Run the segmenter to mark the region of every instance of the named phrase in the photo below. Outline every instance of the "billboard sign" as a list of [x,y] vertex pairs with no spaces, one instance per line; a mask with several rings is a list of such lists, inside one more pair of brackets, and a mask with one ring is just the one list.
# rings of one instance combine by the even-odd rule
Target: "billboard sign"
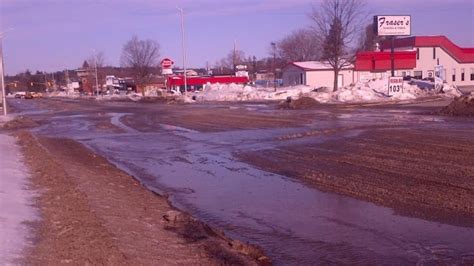
[[373,17],[375,18],[373,23],[375,32],[378,36],[411,36],[411,16],[407,15],[394,15],[390,16],[386,15],[378,15]]
[[389,77],[388,88],[388,95],[391,96],[402,94],[403,94],[403,77]]

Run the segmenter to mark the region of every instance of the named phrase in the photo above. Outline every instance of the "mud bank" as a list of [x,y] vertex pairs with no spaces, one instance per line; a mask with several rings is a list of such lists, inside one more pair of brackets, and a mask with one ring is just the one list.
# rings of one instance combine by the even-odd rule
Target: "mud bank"
[[399,213],[421,218],[437,220],[451,224],[474,227],[474,219],[474,168],[471,161],[474,156],[474,141],[468,136],[453,137],[451,132],[437,132],[393,130],[378,130],[366,133],[358,137],[315,145],[293,146],[281,147],[275,150],[242,153],[238,154],[239,158],[260,168],[301,180],[320,189],[365,200],[393,208]]
[[272,263],[258,248],[229,239],[217,231],[170,206],[166,199],[158,196],[146,189],[132,177],[120,171],[103,158],[93,153],[77,142],[67,139],[56,139],[37,137],[21,131],[18,135],[26,161],[32,173],[33,186],[41,192],[37,200],[37,205],[41,213],[41,221],[34,226],[37,233],[34,247],[27,254],[23,263],[37,265],[54,265],[63,263],[123,265],[190,264],[220,265],[225,264],[252,265]]
[[455,116],[469,116],[474,117],[474,95],[470,95],[472,96],[468,96],[460,97],[455,99],[447,106],[443,108],[440,112],[440,114],[444,115]]

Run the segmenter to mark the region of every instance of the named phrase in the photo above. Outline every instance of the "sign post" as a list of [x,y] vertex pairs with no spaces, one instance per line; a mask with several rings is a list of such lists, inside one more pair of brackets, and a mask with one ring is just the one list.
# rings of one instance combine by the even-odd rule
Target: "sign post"
[[377,36],[386,36],[390,38],[391,44],[391,76],[388,83],[388,95],[394,95],[399,93],[403,93],[403,77],[395,77],[395,40],[396,36],[411,36],[411,16],[407,15],[375,15],[373,23],[374,31]]

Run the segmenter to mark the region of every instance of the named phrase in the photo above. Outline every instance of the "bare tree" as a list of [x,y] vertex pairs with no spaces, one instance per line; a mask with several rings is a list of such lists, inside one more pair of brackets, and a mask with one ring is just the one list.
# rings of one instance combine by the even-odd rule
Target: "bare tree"
[[154,68],[159,65],[160,49],[160,45],[156,41],[147,39],[148,40],[139,40],[137,36],[133,36],[131,40],[130,40],[123,46],[121,58],[121,66],[130,68],[134,75],[137,85],[142,85],[146,80],[152,73]]
[[100,51],[102,52],[98,52],[89,56],[87,60],[86,60],[89,66],[90,67],[94,67],[96,62],[97,62],[97,67],[100,68],[105,66],[105,56],[104,52]]
[[281,40],[277,44],[278,52],[280,57],[287,62],[304,61],[309,61],[316,60],[320,59],[321,53],[321,42],[316,36],[314,30],[310,29],[303,28],[295,31]]
[[338,87],[338,77],[340,70],[349,65],[354,56],[353,49],[350,49],[350,45],[354,45],[357,37],[363,24],[365,4],[362,0],[323,0],[318,7],[314,6],[310,16],[314,23],[314,27],[320,40],[323,44],[323,52],[322,59],[327,61],[334,71],[334,86],[333,90],[336,91]]
[[244,64],[246,64],[246,56],[244,51],[240,50],[231,50],[227,55],[227,56],[221,59],[217,62],[216,63],[214,67],[218,70],[217,72],[222,74],[224,73],[229,74],[229,72],[232,73],[235,71],[234,68],[235,65]]

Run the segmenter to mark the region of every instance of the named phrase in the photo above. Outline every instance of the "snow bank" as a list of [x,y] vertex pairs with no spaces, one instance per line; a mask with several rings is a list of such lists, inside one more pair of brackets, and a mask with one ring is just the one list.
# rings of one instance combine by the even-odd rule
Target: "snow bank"
[[26,189],[27,181],[27,172],[23,163],[21,163],[22,157],[13,137],[5,135],[0,135],[0,149],[1,153],[0,168],[0,261],[0,265],[18,264],[17,260],[21,258],[24,249],[31,244],[28,239],[29,237],[29,229],[25,222],[38,219],[37,211],[31,206],[32,202],[32,192]]
[[387,91],[388,79],[380,79],[366,82],[360,82],[351,86],[341,88],[334,92],[327,88],[322,88],[316,89],[306,86],[298,86],[278,88],[276,92],[273,88],[258,88],[247,86],[233,84],[227,85],[215,84],[211,85],[209,84],[204,87],[203,91],[188,93],[188,102],[197,101],[250,101],[273,100],[286,100],[289,96],[293,99],[297,99],[301,97],[310,97],[322,103],[344,103],[375,102],[413,100],[437,94],[443,96],[453,98],[462,94],[455,86],[444,84],[443,93],[439,94],[435,91],[432,85],[426,82],[420,81],[424,84],[412,82],[405,82],[403,94],[388,96]]
[[47,97],[64,97],[73,98],[77,98],[81,96],[80,93],[76,92],[57,91],[53,91],[55,92],[51,92],[44,95]]
[[284,100],[288,97],[297,98],[301,97],[303,94],[308,93],[312,90],[312,88],[305,86],[288,87],[283,89],[279,88],[276,92],[274,88],[258,88],[247,86],[232,84],[209,84],[204,87],[202,91],[196,92],[188,93],[188,97],[192,97],[197,101],[247,101],[270,100]]
[[[364,103],[394,101],[408,101],[429,96],[436,95],[453,98],[463,94],[453,85],[445,84],[442,93],[436,92],[432,83],[420,80],[415,80],[404,83],[403,93],[389,96],[387,92],[388,79],[378,79],[365,82],[361,82],[339,89],[335,92],[327,88],[314,88],[302,85],[287,87],[274,88],[254,87],[245,85],[229,84],[209,84],[205,85],[202,91],[188,92],[185,96],[175,90],[171,95],[161,89],[149,89],[145,91],[145,97],[160,97],[173,95],[178,97],[181,102],[189,103],[207,101],[250,101],[285,100],[289,97],[296,99],[303,97],[310,97],[322,103]],[[131,94],[92,96],[86,96],[98,100],[127,100],[138,101],[142,98],[142,94],[136,93]],[[54,92],[47,95],[51,97],[81,97],[78,93]]]

